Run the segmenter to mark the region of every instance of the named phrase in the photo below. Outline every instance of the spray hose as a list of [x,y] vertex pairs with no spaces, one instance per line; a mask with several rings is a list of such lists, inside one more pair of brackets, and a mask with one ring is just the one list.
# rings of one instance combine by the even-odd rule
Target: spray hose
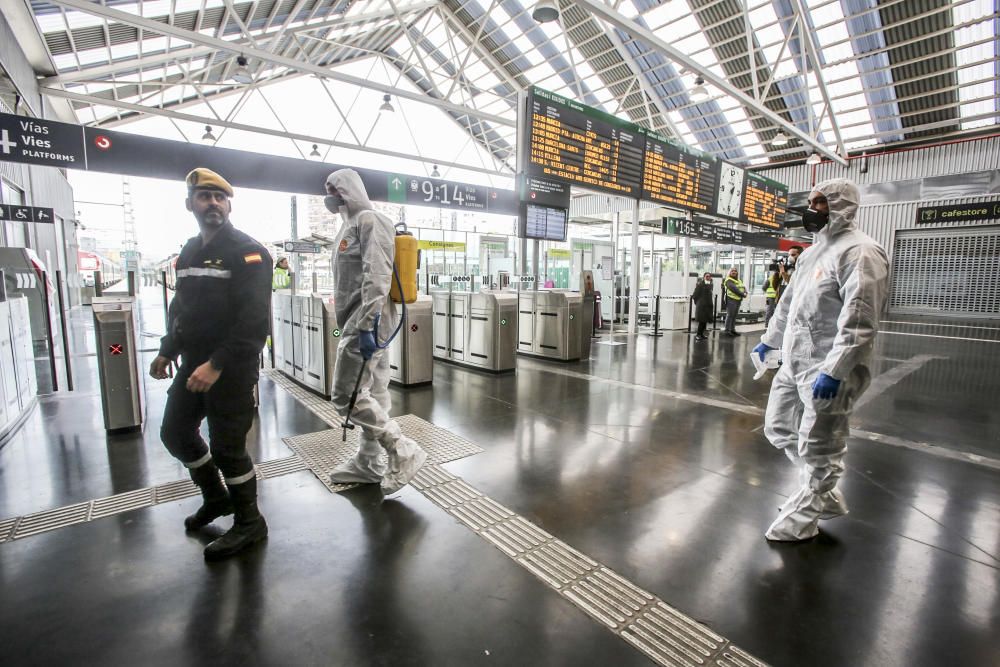
[[[377,349],[387,349],[388,347],[400,332],[406,320],[406,307],[405,298],[402,298],[402,313],[399,322],[395,330],[384,344],[379,342],[378,328],[380,317],[380,313],[376,314],[373,331]],[[394,262],[393,267],[393,274],[402,296],[404,293],[399,275],[398,270]]]

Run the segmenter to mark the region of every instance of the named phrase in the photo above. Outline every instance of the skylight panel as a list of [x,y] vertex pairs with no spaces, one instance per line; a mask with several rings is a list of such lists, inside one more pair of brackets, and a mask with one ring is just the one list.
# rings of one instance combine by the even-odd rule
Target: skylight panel
[[99,26],[104,24],[104,19],[90,14],[78,11],[66,11],[66,21],[71,29],[81,28],[86,27]]
[[66,23],[61,13],[51,13],[53,14],[36,15],[36,20],[43,34],[48,33],[62,31],[66,29]]
[[[975,101],[981,98],[993,96],[995,83],[990,81],[974,84],[970,83],[996,76],[995,66],[988,63],[974,66],[969,64],[994,56],[994,46],[987,44],[964,48],[968,44],[991,37],[993,26],[993,21],[981,21],[981,22],[953,32],[957,50],[955,56],[959,68],[957,74],[960,86],[958,90],[960,116],[963,120],[961,125],[963,129],[969,129],[996,124],[997,117],[966,121],[964,119],[983,114],[988,114],[996,109],[995,100]],[[993,0],[977,0],[953,8],[955,24],[988,16],[993,12]]]
[[621,0],[618,9],[620,13],[628,18],[634,18],[639,15],[639,13],[634,4],[629,0]]
[[[536,82],[540,82],[545,81],[553,77],[556,77],[556,73],[548,62],[544,61],[526,71],[525,74],[529,81]],[[535,85],[541,85],[540,83]]]
[[[170,11],[171,3],[166,0],[154,0],[150,1],[146,1],[142,3],[142,15],[146,17],[155,17],[168,15]],[[128,11],[134,11],[132,8]]]
[[[685,17],[693,18],[692,11],[686,0],[674,0],[671,2],[666,2],[657,6],[642,14],[643,18],[651,28],[655,31],[672,21]],[[675,32],[675,34],[686,34],[686,32]]]

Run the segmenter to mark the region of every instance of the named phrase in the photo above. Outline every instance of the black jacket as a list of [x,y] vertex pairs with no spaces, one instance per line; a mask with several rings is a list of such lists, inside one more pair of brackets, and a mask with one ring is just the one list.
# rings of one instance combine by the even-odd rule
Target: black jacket
[[200,235],[189,239],[179,255],[176,265],[176,292],[169,309],[167,335],[162,338],[159,354],[172,359],[181,353],[199,362],[210,359],[217,370],[230,366],[243,368],[256,367],[258,355],[265,343],[269,328],[272,270],[271,257],[264,247],[251,237],[226,223],[209,243],[203,247]]
[[712,318],[713,306],[713,295],[712,286],[704,283],[704,280],[699,280],[692,295],[694,301],[695,313],[695,320],[699,322],[710,322]]

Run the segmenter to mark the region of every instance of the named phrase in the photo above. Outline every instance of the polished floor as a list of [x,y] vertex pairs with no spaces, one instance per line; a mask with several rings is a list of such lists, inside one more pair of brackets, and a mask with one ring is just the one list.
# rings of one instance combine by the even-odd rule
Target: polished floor
[[[393,391],[394,413],[416,415],[482,446],[484,452],[444,465],[447,471],[772,665],[1000,665],[1000,412],[994,408],[1000,384],[1000,332],[987,324],[955,328],[899,317],[879,340],[873,385],[856,414],[843,486],[852,514],[824,524],[820,538],[802,545],[772,545],[761,535],[795,482],[793,472],[760,433],[769,382],[754,382],[747,353],[758,335],[695,342],[687,333],[614,338],[628,345],[594,345],[590,359],[568,365],[520,358],[516,374],[494,376],[437,363],[432,387]],[[227,663],[278,665],[645,665],[649,660],[412,488],[386,503],[370,488],[332,496],[308,470],[262,481],[262,506],[272,530],[266,546],[229,562],[207,565],[199,552],[208,535],[186,536],[180,521],[198,502],[190,499],[149,507],[0,544],[0,664],[191,665]],[[103,434],[86,312],[74,314],[73,358],[78,391],[43,397],[23,427],[0,451],[0,520],[184,478],[184,471],[157,442],[165,383],[147,382],[148,424],[144,434],[109,439]],[[263,380],[259,418],[249,438],[258,462],[290,455],[282,437],[320,431],[327,425],[269,380]],[[155,294],[145,291],[143,330],[151,348],[162,325]]]

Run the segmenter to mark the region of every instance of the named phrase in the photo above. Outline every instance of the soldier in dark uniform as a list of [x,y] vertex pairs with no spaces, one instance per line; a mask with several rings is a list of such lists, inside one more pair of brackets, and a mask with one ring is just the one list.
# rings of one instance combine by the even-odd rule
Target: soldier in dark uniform
[[[151,363],[150,376],[164,380],[170,365],[180,354],[181,364],[169,390],[161,430],[161,438],[170,453],[187,467],[203,498],[203,505],[184,521],[187,530],[198,530],[224,515],[235,514],[234,527],[205,548],[206,559],[223,559],[267,538],[267,524],[258,510],[255,470],[246,449],[246,437],[254,418],[253,389],[258,377],[258,356],[269,330],[271,287],[271,257],[262,245],[230,224],[232,188],[226,180],[209,169],[199,168],[188,173],[186,207],[197,219],[201,234],[188,240],[176,262],[176,293],[169,310],[167,333],[162,339],[158,357]],[[206,444],[199,432],[201,421],[207,418],[210,444]]]

